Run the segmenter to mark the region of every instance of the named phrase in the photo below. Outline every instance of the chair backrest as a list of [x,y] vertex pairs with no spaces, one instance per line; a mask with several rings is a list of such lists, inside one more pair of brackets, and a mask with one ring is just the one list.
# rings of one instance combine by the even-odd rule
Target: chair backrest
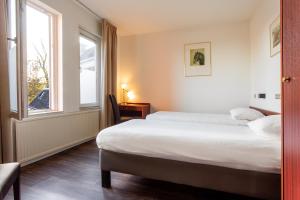
[[117,103],[116,97],[113,95],[109,95],[109,97],[112,107],[114,120],[114,124],[118,124],[120,121],[121,120],[120,115],[119,107]]

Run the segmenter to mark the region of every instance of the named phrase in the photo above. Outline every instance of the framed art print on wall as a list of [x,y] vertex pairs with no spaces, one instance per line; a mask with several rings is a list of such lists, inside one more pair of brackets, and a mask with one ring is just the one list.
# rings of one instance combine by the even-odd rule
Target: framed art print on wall
[[281,38],[280,31],[280,17],[277,17],[270,26],[270,53],[271,57],[272,57],[278,53],[280,52],[280,36]]
[[203,43],[186,44],[185,47],[185,77],[200,76],[211,76],[212,72],[211,65],[211,43],[209,42],[201,42]]

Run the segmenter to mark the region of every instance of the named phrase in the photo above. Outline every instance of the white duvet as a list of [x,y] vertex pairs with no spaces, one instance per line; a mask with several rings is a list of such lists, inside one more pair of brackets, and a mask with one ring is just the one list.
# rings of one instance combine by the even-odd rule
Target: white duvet
[[127,122],[114,126],[105,129],[100,132],[97,137],[97,143],[99,148],[116,152],[160,158],[196,163],[209,164],[231,168],[276,173],[280,173],[280,157],[281,153],[280,146],[280,137],[265,137],[257,135],[247,127],[197,123],[191,123],[151,120],[132,120]]
[[209,123],[216,124],[233,125],[246,126],[249,121],[245,120],[238,120],[232,119],[231,115],[227,114],[218,114],[202,113],[198,113],[178,112],[160,111],[152,114],[150,114],[145,118],[148,120],[166,120],[171,121],[192,122]]

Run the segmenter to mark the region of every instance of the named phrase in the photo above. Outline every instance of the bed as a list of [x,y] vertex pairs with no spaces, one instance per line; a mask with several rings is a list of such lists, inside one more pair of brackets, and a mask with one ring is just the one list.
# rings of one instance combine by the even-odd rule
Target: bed
[[181,112],[160,111],[147,115],[146,119],[149,120],[159,120],[157,121],[164,120],[180,122],[185,122],[204,123],[221,124],[228,125],[232,125],[237,126],[235,125],[242,126],[246,126],[249,121],[245,120],[236,120],[232,118],[229,114],[223,114],[205,113],[201,113]]
[[245,126],[239,126],[219,124],[182,122],[151,120],[132,120],[104,130],[97,136],[97,143],[100,149],[100,153],[102,176],[102,187],[111,187],[110,178],[110,172],[113,171],[182,184],[232,193],[248,196],[266,199],[280,199],[280,138],[272,137],[259,137],[252,132]]

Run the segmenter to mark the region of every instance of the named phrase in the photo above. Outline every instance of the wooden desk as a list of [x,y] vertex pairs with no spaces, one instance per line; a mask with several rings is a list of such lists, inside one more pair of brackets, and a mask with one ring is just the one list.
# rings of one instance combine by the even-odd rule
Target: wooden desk
[[125,104],[121,103],[123,104],[119,104],[120,114],[122,116],[126,116],[136,118],[140,118],[145,119],[148,114],[150,114],[150,103],[129,103]]

